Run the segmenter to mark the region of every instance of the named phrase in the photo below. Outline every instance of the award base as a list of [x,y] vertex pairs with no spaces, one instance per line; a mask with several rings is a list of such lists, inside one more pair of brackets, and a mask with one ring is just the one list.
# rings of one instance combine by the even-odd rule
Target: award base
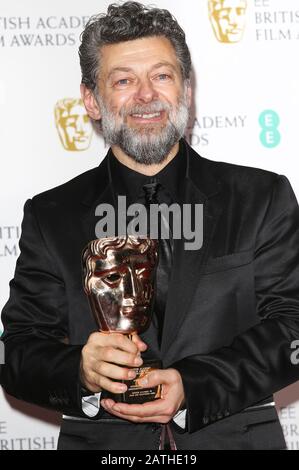
[[127,391],[119,394],[114,394],[110,392],[106,391],[102,391],[102,398],[112,398],[115,402],[131,404],[141,404],[147,402],[153,401],[157,399],[161,398],[162,385],[157,386],[149,388],[142,388],[137,382],[153,370],[161,368],[161,362],[156,360],[148,360],[140,367],[132,368],[137,374],[134,380],[122,380],[121,382],[127,385]]

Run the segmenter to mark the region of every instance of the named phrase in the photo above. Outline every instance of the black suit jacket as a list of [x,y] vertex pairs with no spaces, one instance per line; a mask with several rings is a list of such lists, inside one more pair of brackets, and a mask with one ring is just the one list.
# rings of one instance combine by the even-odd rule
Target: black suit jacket
[[[187,176],[180,191],[182,203],[204,203],[204,235],[202,249],[189,252],[183,249],[184,240],[175,240],[173,272],[169,288],[161,350],[157,346],[154,323],[142,337],[162,360],[164,368],[174,367],[181,373],[185,390],[187,411],[187,429],[182,431],[172,423],[179,449],[242,448],[284,448],[284,441],[276,412],[273,407],[246,409],[271,395],[299,378],[299,366],[291,363],[292,341],[299,338],[299,213],[297,201],[287,178],[268,171],[204,159],[184,142],[187,154]],[[78,378],[81,350],[91,332],[97,330],[81,284],[81,251],[95,237],[95,207],[102,202],[115,204],[106,157],[98,167],[83,174],[63,185],[36,196],[25,204],[20,244],[21,254],[18,260],[9,298],[2,315],[7,362],[1,369],[1,383],[4,389],[15,397],[76,416],[83,416],[81,408],[81,391]],[[84,446],[105,449],[142,448],[158,448],[160,426],[120,422],[101,410],[95,421],[67,421],[60,437],[75,444]],[[117,443],[112,435],[117,422],[124,433],[117,431]]]

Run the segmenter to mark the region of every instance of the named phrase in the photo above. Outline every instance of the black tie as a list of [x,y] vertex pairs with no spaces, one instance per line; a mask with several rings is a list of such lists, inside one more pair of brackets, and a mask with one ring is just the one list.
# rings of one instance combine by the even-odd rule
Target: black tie
[[[172,266],[173,248],[173,242],[172,233],[167,220],[163,214],[159,218],[158,232],[159,246],[159,259],[156,276],[156,289],[155,312],[157,317],[159,330],[158,337],[159,343],[161,346],[161,341],[167,297]],[[160,204],[167,201],[165,197],[163,197],[162,185],[153,178],[152,178],[150,183],[143,185],[143,189],[145,194],[145,201],[149,215],[150,204]],[[163,235],[162,226],[164,227],[164,233],[169,234],[169,238],[161,238],[161,232]],[[149,217],[148,219],[148,225],[149,223]]]

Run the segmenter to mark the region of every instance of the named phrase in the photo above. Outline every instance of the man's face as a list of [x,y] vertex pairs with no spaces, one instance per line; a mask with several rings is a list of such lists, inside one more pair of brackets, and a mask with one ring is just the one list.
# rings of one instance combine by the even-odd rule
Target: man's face
[[167,155],[172,147],[183,135],[188,119],[188,109],[190,102],[190,89],[183,84],[180,66],[173,47],[169,40],[164,37],[149,37],[110,45],[106,45],[101,48],[100,68],[98,86],[99,93],[98,100],[101,116],[103,133],[106,140],[111,145],[117,145],[127,154],[142,163],[160,163]]
[[[60,109],[60,117],[56,125],[58,129],[61,140],[64,146],[68,150],[86,150],[89,146],[92,134],[92,128],[91,123],[82,102],[82,105],[77,103],[70,107],[71,108],[65,107]],[[57,103],[58,108],[60,103]]]
[[241,40],[245,26],[247,2],[246,0],[219,0],[219,2],[210,1],[210,15],[214,31],[216,36],[219,41],[229,43],[234,43]]
[[88,279],[86,283],[89,300],[92,310],[101,331],[129,333],[143,331],[148,327],[151,318],[154,288],[154,280],[157,256],[155,251],[157,247],[156,242],[152,240],[150,246],[144,251],[144,242],[134,245],[127,240],[126,244],[119,249],[111,246],[108,250],[105,258],[94,256],[89,260],[86,272]]

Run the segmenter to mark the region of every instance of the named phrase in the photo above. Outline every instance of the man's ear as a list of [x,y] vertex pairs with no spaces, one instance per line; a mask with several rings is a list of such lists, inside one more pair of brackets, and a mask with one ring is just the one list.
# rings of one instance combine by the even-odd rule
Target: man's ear
[[87,112],[87,113],[91,119],[95,120],[99,120],[101,119],[101,115],[97,102],[95,98],[92,90],[88,88],[85,84],[80,84],[80,89],[81,97]]
[[192,107],[191,106],[192,100],[192,89],[191,82],[189,79],[187,82],[187,100],[188,108]]

